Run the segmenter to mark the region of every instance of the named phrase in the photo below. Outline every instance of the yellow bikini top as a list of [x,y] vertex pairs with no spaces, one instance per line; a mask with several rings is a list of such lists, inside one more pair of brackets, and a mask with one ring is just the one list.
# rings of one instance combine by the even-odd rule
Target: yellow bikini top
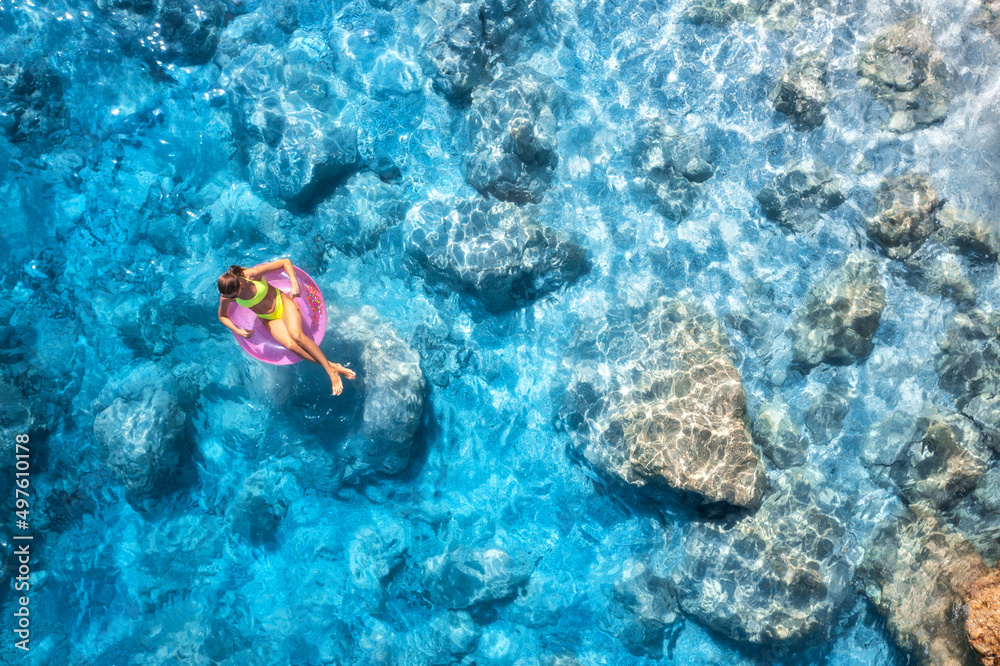
[[238,304],[244,307],[250,308],[263,300],[267,294],[269,284],[263,280],[250,280],[256,286],[256,294],[250,299],[245,299],[237,298],[235,299]]

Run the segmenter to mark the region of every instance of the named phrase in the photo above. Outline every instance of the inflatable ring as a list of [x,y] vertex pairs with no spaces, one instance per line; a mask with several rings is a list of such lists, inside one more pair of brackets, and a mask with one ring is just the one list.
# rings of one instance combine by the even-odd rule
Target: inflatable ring
[[[290,365],[303,360],[274,339],[264,321],[249,309],[234,303],[230,304],[229,317],[237,327],[253,331],[248,340],[233,333],[234,337],[238,343],[248,354],[263,362],[279,365]],[[312,278],[300,268],[294,267],[301,295],[293,299],[301,311],[303,332],[307,335],[318,345],[322,342],[326,330],[327,320],[325,301],[321,292]],[[283,269],[275,269],[262,274],[258,279],[263,279],[287,295],[291,287],[291,281]]]

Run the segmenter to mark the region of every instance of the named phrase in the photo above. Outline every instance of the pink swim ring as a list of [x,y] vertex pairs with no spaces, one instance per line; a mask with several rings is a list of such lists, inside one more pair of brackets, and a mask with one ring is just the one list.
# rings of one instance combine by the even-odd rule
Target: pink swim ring
[[[233,302],[230,306],[230,318],[237,327],[254,331],[248,340],[233,334],[237,342],[248,354],[263,362],[279,365],[289,365],[304,360],[276,341],[269,331],[265,323],[250,310]],[[293,300],[298,306],[302,316],[302,330],[318,345],[322,342],[327,326],[326,306],[322,293],[312,278],[300,268],[294,267],[301,294]],[[291,288],[290,278],[283,269],[274,269],[259,276],[288,296]]]

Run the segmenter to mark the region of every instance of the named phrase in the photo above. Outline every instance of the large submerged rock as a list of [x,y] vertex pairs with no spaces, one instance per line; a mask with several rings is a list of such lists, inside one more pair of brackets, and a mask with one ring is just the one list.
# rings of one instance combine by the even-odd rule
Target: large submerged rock
[[433,40],[427,48],[427,55],[432,68],[431,74],[436,88],[447,98],[454,101],[463,101],[469,98],[473,89],[488,79],[486,67],[489,55],[484,33],[485,28],[481,7],[476,3],[448,0],[437,4],[435,17],[438,27]]
[[935,247],[931,253],[923,250],[906,261],[909,269],[908,278],[916,288],[928,294],[942,296],[963,305],[975,305],[977,301],[977,294],[966,269],[956,256],[938,252],[939,248]]
[[325,43],[310,39],[293,39],[287,48],[279,50],[269,45],[250,45],[230,63],[220,82],[228,90],[234,123],[234,137],[247,164],[251,183],[255,189],[277,205],[298,210],[310,209],[358,167],[357,130],[353,123],[353,110],[346,104],[347,94],[342,84],[333,77]]
[[478,605],[510,598],[516,594],[518,588],[528,580],[533,566],[517,553],[513,555],[500,545],[492,544],[484,547],[458,547],[426,561],[424,565],[423,583],[428,597],[434,604],[451,609],[465,609]]
[[645,177],[647,190],[653,198],[662,214],[673,220],[680,220],[690,211],[700,190],[700,184],[712,177],[713,172],[711,151],[700,137],[679,133],[660,119],[652,121],[642,130],[635,157],[635,164]]
[[883,180],[876,191],[877,214],[867,221],[868,235],[883,247],[890,258],[907,259],[928,239],[938,226],[936,215],[942,204],[928,178],[920,173],[909,172]]
[[975,24],[985,28],[992,35],[996,38],[1000,39],[1000,0],[980,0],[980,9],[974,20]]
[[829,272],[813,286],[802,305],[795,313],[789,333],[792,340],[793,362],[810,368],[821,363],[848,364],[867,357],[872,348],[871,340],[878,326],[885,303],[885,288],[881,285],[877,261],[868,255],[857,253],[850,256],[842,267]]
[[96,7],[115,29],[127,52],[135,52],[155,64],[174,63],[184,66],[205,64],[211,59],[219,43],[226,7],[220,0],[96,0]]
[[178,401],[178,389],[173,375],[150,362],[145,362],[133,367],[121,381],[108,386],[102,393],[95,406],[98,410],[93,426],[102,460],[130,493],[139,498],[153,495],[164,490],[177,473],[188,444],[185,435],[186,416]]
[[839,378],[835,377],[826,384],[825,390],[814,399],[805,410],[804,417],[805,424],[810,434],[812,442],[818,445],[829,444],[841,433],[844,421],[850,409],[851,404],[857,397],[857,391],[853,390],[848,383]]
[[421,423],[426,391],[426,381],[420,367],[420,356],[399,335],[391,324],[381,319],[373,308],[365,305],[357,314],[348,314],[328,306],[328,328],[337,331],[337,339],[345,348],[356,350],[360,358],[361,368],[356,380],[358,389],[364,396],[363,419],[342,448],[345,466],[344,478],[357,477],[372,470],[389,474],[401,472],[408,465],[413,438]]
[[849,556],[848,516],[837,493],[825,487],[828,482],[813,471],[797,467],[782,474],[758,511],[730,528],[711,524],[694,526],[686,541],[683,558],[672,574],[671,581],[681,610],[735,640],[765,645],[824,639],[833,623],[837,609],[850,590],[854,569]]
[[355,534],[348,548],[352,584],[361,589],[378,590],[383,589],[383,581],[403,564],[408,546],[405,524],[401,521],[387,518],[379,521],[377,525],[361,527]]
[[278,453],[294,462],[289,466],[301,487],[334,494],[344,483],[356,484],[373,475],[401,473],[408,467],[415,437],[422,426],[427,384],[420,366],[421,358],[390,322],[383,320],[371,306],[365,306],[357,310],[343,310],[327,302],[328,332],[323,344],[337,350],[330,358],[351,367],[357,374],[354,380],[344,382],[344,393],[330,402],[316,404],[314,378],[296,383],[290,387],[274,387],[283,409],[292,415],[297,437],[291,437]]
[[973,490],[986,472],[989,454],[982,444],[979,429],[968,418],[956,413],[944,413],[930,405],[926,405],[917,417],[898,410],[873,427],[864,443],[862,460],[877,480],[895,486],[903,499],[909,504],[923,502],[935,508],[946,507]]
[[802,433],[798,425],[793,422],[789,415],[787,406],[774,400],[762,406],[753,422],[753,433],[763,452],[778,468],[783,469],[803,465],[806,461],[809,445],[809,441]]
[[810,130],[820,126],[826,118],[825,108],[830,99],[830,93],[827,87],[828,60],[825,51],[813,51],[800,56],[781,77],[770,93],[769,98],[776,110],[787,115],[797,130]]
[[983,428],[987,443],[1000,454],[1000,339],[996,336],[1000,328],[1000,313],[975,309],[966,313],[958,312],[947,324],[945,337],[939,341],[939,351],[936,362],[940,385],[954,397],[956,406],[966,415]]
[[26,142],[47,144],[55,142],[68,136],[69,114],[64,101],[64,88],[61,76],[43,58],[32,61],[0,62],[0,124],[8,140],[14,143]]
[[476,89],[469,115],[469,155],[465,165],[466,180],[484,195],[489,194],[501,200],[518,203],[539,202],[551,184],[553,173],[558,162],[556,136],[561,93],[552,80],[527,67],[519,65],[511,68],[489,85]]
[[1000,666],[1000,569],[996,569],[976,579],[964,603],[968,609],[965,625],[968,641],[983,666]]
[[518,57],[524,53],[526,46],[539,37],[543,37],[555,22],[550,0],[481,0],[480,4],[485,36],[492,51],[503,55],[509,59]]
[[757,198],[766,217],[795,232],[810,231],[822,214],[842,204],[845,200],[838,180],[830,169],[809,163],[795,162],[785,166],[784,170],[758,193]]
[[555,23],[549,0],[439,0],[427,6],[433,25],[425,31],[431,35],[425,51],[428,67],[428,75],[433,79],[435,88],[454,104],[465,104],[476,86],[488,83],[491,77],[491,66],[500,60],[514,65],[539,37],[543,37]]
[[605,620],[609,630],[617,635],[625,648],[633,655],[661,659],[663,655],[663,645],[666,627],[677,619],[677,609],[668,589],[668,580],[655,574],[647,564],[634,560],[629,560],[622,565],[623,570],[621,578],[614,584],[612,614]]
[[[971,490],[957,493],[937,508],[939,516],[971,543],[986,562],[996,562],[1000,557],[1000,468],[994,464],[988,464],[982,474],[973,479],[963,480],[966,485],[975,485]],[[978,473],[977,468],[966,468],[955,465],[953,469],[961,470],[970,469]],[[983,445],[991,441],[989,436],[983,436]],[[993,462],[986,453],[981,453],[980,457],[985,456],[989,463]],[[958,462],[962,462],[962,456],[956,456]],[[981,445],[979,452],[984,451]],[[971,477],[967,472],[964,476]]]
[[792,31],[802,18],[809,15],[818,6],[823,3],[819,0],[691,0],[684,13],[684,18],[694,24],[708,24],[723,26],[736,21],[759,22],[771,30]]
[[689,301],[661,299],[651,304],[645,317],[627,325],[604,322],[580,329],[567,355],[572,373],[559,412],[562,420],[572,432],[575,450],[598,470],[640,487],[664,486],[693,496],[699,503],[724,503],[746,507],[758,507],[766,484],[762,461],[752,440],[745,412],[745,394],[722,323],[704,308]]
[[227,510],[227,516],[235,533],[240,535],[254,543],[263,543],[273,540],[280,523],[287,513],[289,501],[286,488],[288,478],[286,474],[272,469],[261,469],[245,478],[233,502]]
[[911,507],[899,518],[883,523],[872,532],[864,543],[865,556],[857,572],[864,592],[887,621],[887,629],[898,645],[921,663],[949,666],[963,666],[971,656],[958,608],[976,580],[986,569],[970,543],[938,521],[929,509],[918,504]]
[[[16,456],[18,452],[18,435],[26,435],[30,438],[36,434],[39,423],[23,393],[15,386],[0,379],[0,459],[10,461],[12,468],[18,459]],[[0,507],[5,506],[7,501],[11,498],[17,477],[13,473],[0,477]]]
[[969,211],[959,209],[945,204],[938,212],[936,218],[941,227],[930,238],[956,251],[975,259],[995,261],[1000,254],[1000,225],[983,219]]
[[400,187],[384,182],[372,172],[366,171],[354,174],[338,192],[321,203],[316,207],[316,218],[324,241],[347,255],[360,255],[375,248],[384,232],[402,221],[406,213],[406,204]]
[[406,250],[432,277],[478,297],[489,310],[497,312],[521,306],[570,284],[589,269],[585,250],[562,233],[532,221],[530,210],[507,203],[497,203],[491,206],[481,200],[427,201],[412,208],[406,217]]
[[904,133],[940,122],[946,117],[948,109],[948,97],[946,88],[947,70],[941,54],[926,23],[919,16],[913,15],[880,33],[873,43],[861,51],[856,64],[857,72],[862,78],[860,85],[871,90],[876,97],[888,105],[891,113],[888,127],[892,132]]

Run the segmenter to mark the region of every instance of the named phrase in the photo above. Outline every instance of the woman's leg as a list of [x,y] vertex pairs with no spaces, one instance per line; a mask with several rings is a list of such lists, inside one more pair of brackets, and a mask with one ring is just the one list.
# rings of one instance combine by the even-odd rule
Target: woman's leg
[[321,365],[320,361],[317,360],[308,354],[301,346],[294,342],[281,319],[275,320],[263,320],[269,331],[278,343],[285,347],[303,359]]
[[[340,378],[342,366],[330,363],[318,346],[302,329],[301,314],[296,303],[288,296],[279,292],[279,297],[284,299],[282,320],[292,341],[302,348],[306,353],[314,359],[327,371],[332,383],[333,394],[338,395],[342,392],[343,384]],[[351,374],[343,373],[349,378],[353,379],[354,372],[346,371]]]

